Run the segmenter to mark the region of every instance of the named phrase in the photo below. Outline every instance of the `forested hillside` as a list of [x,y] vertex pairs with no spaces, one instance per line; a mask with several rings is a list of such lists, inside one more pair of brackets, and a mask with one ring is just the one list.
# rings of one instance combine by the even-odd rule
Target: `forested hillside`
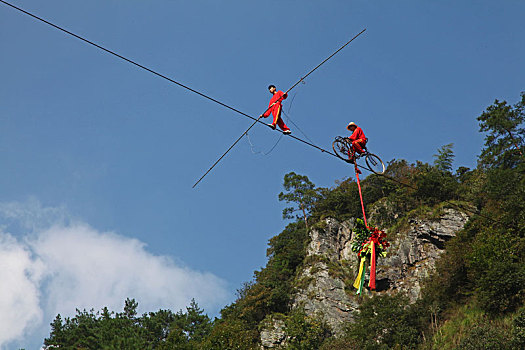
[[318,188],[306,176],[290,173],[284,177],[284,190],[278,198],[291,204],[283,213],[284,218],[293,219],[283,231],[269,241],[267,264],[239,289],[237,301],[223,308],[219,318],[211,321],[194,301],[185,311],[162,310],[136,315],[137,304],[136,300],[127,300],[123,311],[115,313],[106,309],[99,311],[77,311],[76,317],[63,319],[58,315],[52,324],[52,330],[45,343],[47,349],[261,349],[261,336],[271,319],[280,319],[280,331],[286,339],[281,348],[294,349],[525,349],[525,182],[525,93],[516,104],[496,101],[477,118],[485,140],[475,169],[453,168],[454,150],[451,143],[437,150],[432,164],[418,162],[411,164],[402,159],[390,160],[385,176],[370,175],[362,181],[364,203],[374,225],[383,228],[393,242],[413,219],[438,217],[448,208],[467,214],[469,219],[464,227],[444,243],[444,249],[428,277],[420,281],[421,291],[417,300],[410,300],[404,292],[368,292],[357,298],[352,285],[358,268],[349,262],[347,266],[333,266],[332,271],[344,281],[345,291],[358,305],[358,311],[337,336],[322,315],[312,316],[293,304],[295,296],[307,281],[298,278],[298,274],[311,260],[307,253],[312,231],[324,229],[327,217],[342,222],[362,217],[357,184],[353,179],[344,179],[332,188]]

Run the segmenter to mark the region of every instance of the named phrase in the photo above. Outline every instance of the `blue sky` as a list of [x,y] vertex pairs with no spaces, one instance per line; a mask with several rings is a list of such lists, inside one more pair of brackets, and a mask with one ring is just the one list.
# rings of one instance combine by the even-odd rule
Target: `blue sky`
[[[99,231],[142,242],[149,255],[168,257],[175,265],[222,279],[229,294],[224,303],[234,300],[234,291],[266,262],[267,241],[287,224],[280,218],[284,204],[277,200],[284,174],[293,171],[306,175],[319,186],[332,187],[335,180],[353,175],[349,166],[289,138],[283,138],[270,155],[253,154],[245,138],[194,190],[191,186],[250,124],[249,120],[16,11],[0,3],[0,165],[0,202],[43,210],[55,208]],[[456,159],[453,165],[473,167],[483,141],[475,118],[496,99],[516,103],[525,84],[524,1],[373,1],[224,1],[218,1],[14,0],[10,2],[256,117],[265,110],[270,96],[265,87],[272,83],[285,90],[363,28],[367,31],[292,91],[284,109],[307,136],[322,147],[329,148],[334,136],[346,134],[345,126],[350,120],[360,124],[369,138],[369,149],[386,160],[397,158],[430,162],[438,147],[453,142]],[[249,134],[256,149],[267,151],[280,136],[257,124]],[[20,242],[34,231],[12,228],[8,233]],[[224,304],[218,301],[208,311],[214,313]],[[183,308],[158,302],[159,307]],[[303,136],[290,125],[295,136]]]

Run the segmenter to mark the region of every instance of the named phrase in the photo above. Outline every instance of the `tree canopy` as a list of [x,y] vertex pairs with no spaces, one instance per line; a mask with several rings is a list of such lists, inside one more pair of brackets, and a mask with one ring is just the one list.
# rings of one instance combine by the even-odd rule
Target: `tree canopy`
[[513,106],[508,105],[506,101],[501,101],[495,100],[494,104],[488,107],[477,119],[479,121],[480,131],[485,133],[485,144],[479,157],[480,166],[487,168],[511,168],[516,166],[523,161],[523,156],[525,149],[525,143],[524,139],[525,135],[525,92],[522,92],[520,101]]
[[[284,181],[283,186],[286,192],[279,193],[278,197],[280,201],[285,201],[288,203],[295,203],[298,207],[288,207],[283,210],[283,219],[293,219],[294,217],[293,212],[302,211],[302,217],[308,227],[307,218],[313,208],[314,204],[320,197],[319,191],[307,176],[299,175],[294,172],[290,172],[284,176]],[[300,217],[296,215],[295,217]]]

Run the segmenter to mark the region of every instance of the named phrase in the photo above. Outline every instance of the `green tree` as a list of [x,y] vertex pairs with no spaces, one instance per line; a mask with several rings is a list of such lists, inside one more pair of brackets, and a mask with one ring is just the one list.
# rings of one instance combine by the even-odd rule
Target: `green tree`
[[458,181],[449,171],[442,171],[425,163],[417,162],[411,185],[416,188],[411,196],[419,201],[419,205],[427,204],[428,205],[434,205],[446,200],[455,199],[457,198]]
[[231,318],[224,321],[217,321],[212,331],[203,344],[201,348],[207,350],[222,350],[226,349],[237,350],[253,350],[260,349],[258,342],[259,335],[257,331],[241,320],[233,318]]
[[401,296],[386,296],[377,296],[365,301],[359,308],[360,312],[356,317],[356,322],[350,325],[347,336],[358,345],[360,349],[415,349],[421,340],[421,312],[418,308],[409,306],[407,299]]
[[[319,220],[325,217],[332,217],[342,221],[354,217],[361,217],[361,208],[357,183],[350,179],[345,179],[339,183],[337,187],[333,189],[321,189],[322,197],[316,205],[312,216],[316,219]],[[364,198],[366,207],[367,198]]]
[[502,329],[487,321],[480,323],[471,328],[466,335],[464,335],[455,350],[475,350],[479,349],[494,350],[502,350],[513,349],[510,336]]
[[122,316],[126,318],[131,320],[135,319],[135,318],[137,314],[138,302],[134,299],[130,299],[128,298],[125,300],[125,304]]
[[438,149],[438,153],[432,156],[435,158],[434,162],[434,166],[439,170],[443,172],[452,172],[452,164],[455,157],[452,149],[454,144],[450,143],[445,145]]
[[188,343],[194,345],[201,342],[211,331],[212,325],[211,321],[209,318],[193,299],[190,304],[186,309],[186,312],[179,311],[176,315],[175,321],[173,323],[172,327],[182,330],[186,337]]
[[[139,320],[140,326],[144,331],[144,338],[148,344],[153,348],[158,348],[160,345],[167,344],[173,345],[173,339],[177,335],[172,330],[172,325],[176,317],[172,311],[168,310],[160,310],[156,312],[152,312],[142,315]],[[177,345],[186,342],[181,330],[180,334],[180,338],[177,338]]]
[[287,349],[292,350],[302,350],[319,349],[322,344],[327,338],[331,336],[331,331],[328,325],[321,319],[317,319],[313,317],[308,317],[302,310],[293,310],[289,316],[285,318],[285,330],[289,340],[287,345]]
[[512,106],[508,105],[506,101],[501,102],[497,100],[490,106],[476,119],[479,121],[480,131],[486,133],[485,140],[485,147],[479,157],[479,164],[484,168],[495,167],[511,168],[515,167],[518,163],[523,161],[523,153],[525,145],[524,141],[525,131],[524,127],[525,117],[525,92],[521,93],[521,101]]
[[125,302],[123,312],[117,313],[110,311],[106,307],[100,312],[77,310],[76,316],[63,320],[59,314],[52,323],[50,336],[43,341],[47,350],[68,349],[139,349],[147,350],[152,349],[166,350],[170,349],[189,350],[198,349],[203,340],[211,331],[211,322],[193,299],[186,312],[179,311],[176,315],[169,310],[161,310],[137,316],[138,303],[133,299],[128,298]]
[[513,320],[513,328],[512,332],[513,338],[513,345],[517,348],[525,348],[525,308],[521,308],[517,313]]
[[[290,219],[294,218],[293,213],[298,211],[302,211],[302,216],[308,229],[308,223],[307,218],[313,208],[316,201],[320,198],[319,191],[316,189],[314,184],[309,180],[307,176],[299,175],[294,172],[290,172],[284,176],[284,181],[283,186],[287,193],[282,192],[278,195],[279,201],[286,201],[286,203],[295,203],[298,207],[288,207],[283,210],[283,219]],[[298,218],[301,216],[295,216]]]

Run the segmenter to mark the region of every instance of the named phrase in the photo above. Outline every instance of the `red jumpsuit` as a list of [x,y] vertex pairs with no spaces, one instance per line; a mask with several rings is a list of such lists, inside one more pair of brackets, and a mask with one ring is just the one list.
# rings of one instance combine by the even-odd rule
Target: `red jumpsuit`
[[266,118],[270,116],[270,113],[273,114],[273,125],[278,125],[281,130],[285,131],[290,130],[283,121],[281,117],[282,106],[281,101],[287,98],[287,94],[284,94],[281,90],[275,92],[272,97],[269,103],[269,107],[267,111],[262,115]]
[[356,127],[356,128],[352,134],[349,138],[352,143],[353,149],[359,153],[364,153],[363,149],[367,143],[367,139],[364,134],[361,128],[360,127]]

